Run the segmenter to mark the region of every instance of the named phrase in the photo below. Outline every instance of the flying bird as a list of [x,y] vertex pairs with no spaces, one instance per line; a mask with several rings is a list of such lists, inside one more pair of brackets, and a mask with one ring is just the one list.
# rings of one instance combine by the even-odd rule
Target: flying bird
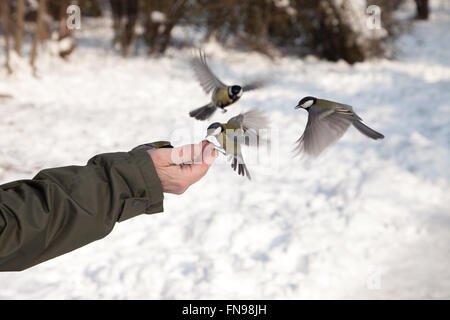
[[244,92],[260,88],[264,86],[266,82],[262,80],[255,81],[242,86],[240,85],[226,85],[212,72],[207,63],[205,53],[200,50],[199,52],[199,56],[192,59],[191,64],[196,77],[204,91],[208,94],[211,93],[211,102],[201,107],[193,110],[188,114],[198,120],[208,120],[219,107],[224,112],[228,111],[225,108],[239,100]]
[[220,146],[219,151],[232,158],[232,167],[235,171],[237,170],[239,175],[246,176],[251,181],[251,176],[245,163],[242,155],[241,148],[242,145],[253,146],[259,146],[259,144],[262,139],[260,130],[268,128],[268,121],[266,115],[261,111],[254,108],[229,119],[227,123],[222,123],[216,122],[211,124],[207,130],[207,140],[211,142],[208,138],[211,137],[215,137]]
[[383,139],[384,135],[370,128],[362,122],[362,120],[354,111],[350,105],[344,104],[308,96],[299,101],[295,109],[304,109],[308,111],[308,120],[304,131],[302,135],[297,141],[297,145],[296,150],[298,154],[305,154],[309,156],[316,157],[324,150],[341,138],[351,124],[366,136],[374,140]]

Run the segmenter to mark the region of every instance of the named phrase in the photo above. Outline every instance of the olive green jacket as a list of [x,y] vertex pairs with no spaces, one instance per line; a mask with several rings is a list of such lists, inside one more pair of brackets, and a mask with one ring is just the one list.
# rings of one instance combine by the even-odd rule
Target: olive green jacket
[[83,246],[89,243],[102,238],[109,234],[117,221],[123,221],[143,213],[151,214],[163,211],[163,194],[160,180],[157,175],[151,158],[144,148],[126,152],[102,154],[94,157],[84,166],[71,166],[44,170],[40,172],[31,180],[23,180],[0,185],[0,271],[17,271],[25,269]]

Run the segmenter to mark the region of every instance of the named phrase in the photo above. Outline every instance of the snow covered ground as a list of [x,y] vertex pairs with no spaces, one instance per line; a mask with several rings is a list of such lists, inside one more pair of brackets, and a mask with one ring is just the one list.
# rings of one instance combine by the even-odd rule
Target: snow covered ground
[[[214,43],[205,46],[212,68],[226,80],[251,78],[263,74],[274,80],[268,88],[246,94],[226,115],[218,113],[213,120],[223,120],[253,106],[266,110],[279,140],[278,152],[272,166],[254,164],[249,166],[254,178],[251,182],[238,176],[219,158],[206,177],[181,196],[166,195],[164,213],[139,217],[117,225],[109,237],[20,273],[0,273],[0,299],[182,299],[255,298],[259,299],[346,298],[450,298],[450,8],[434,0],[431,21],[414,23],[411,31],[397,40],[397,60],[379,60],[354,65],[288,57],[272,61],[259,54],[224,50]],[[94,154],[131,149],[138,144],[168,138],[176,145],[201,141],[208,124],[194,121],[187,114],[189,110],[205,103],[208,98],[195,81],[187,63],[188,49],[170,49],[167,56],[151,59],[142,55],[126,59],[104,49],[111,39],[109,28],[82,26],[78,47],[70,63],[44,56],[38,60],[40,79],[33,78],[21,61],[15,59],[16,73],[11,76],[1,75],[0,92],[14,94],[14,99],[0,101],[0,183],[31,177],[43,168],[85,163]],[[296,139],[300,136],[307,119],[306,111],[293,110],[299,99],[308,94],[351,104],[368,124],[387,136],[382,142],[370,141],[351,128],[340,142],[316,161],[301,161],[290,156]]]

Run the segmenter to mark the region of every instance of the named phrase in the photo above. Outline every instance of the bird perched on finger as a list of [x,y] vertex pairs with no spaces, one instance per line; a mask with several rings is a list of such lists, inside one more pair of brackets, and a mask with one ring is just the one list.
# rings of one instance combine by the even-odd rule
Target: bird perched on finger
[[242,145],[253,146],[258,146],[261,139],[261,129],[268,129],[268,121],[266,115],[261,111],[257,109],[252,109],[229,119],[227,123],[222,123],[216,122],[211,124],[207,130],[207,142],[209,137],[215,137],[220,146],[217,150],[232,158],[232,167],[235,171],[237,170],[239,175],[246,176],[251,181],[251,176],[245,163],[242,155],[241,148]]
[[260,88],[264,86],[266,82],[262,80],[255,81],[242,86],[240,85],[226,85],[212,72],[207,63],[205,53],[200,50],[199,55],[193,58],[191,64],[197,79],[204,90],[207,94],[212,93],[211,98],[211,102],[199,108],[192,110],[189,115],[199,120],[205,120],[211,117],[218,107],[224,112],[228,111],[225,108],[239,100],[244,92]]
[[341,138],[351,124],[359,131],[366,136],[374,140],[383,139],[384,135],[370,128],[362,122],[362,120],[354,111],[352,106],[309,96],[300,100],[295,109],[304,109],[308,111],[308,120],[304,131],[302,135],[297,141],[296,151],[300,154],[304,153],[309,156],[316,157],[324,150]]

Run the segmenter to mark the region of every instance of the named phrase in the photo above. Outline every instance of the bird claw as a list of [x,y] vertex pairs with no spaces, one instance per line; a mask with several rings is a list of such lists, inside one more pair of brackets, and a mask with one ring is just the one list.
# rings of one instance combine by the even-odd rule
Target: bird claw
[[178,165],[182,168],[186,166],[190,166],[190,165],[194,164],[194,161],[189,161],[185,162]]
[[223,148],[215,146],[214,149],[223,154],[224,155],[226,155],[226,152]]
[[226,151],[222,148],[217,140],[217,138],[213,136],[208,136],[204,139],[207,141],[213,144],[214,145],[214,149],[223,154],[226,155]]

